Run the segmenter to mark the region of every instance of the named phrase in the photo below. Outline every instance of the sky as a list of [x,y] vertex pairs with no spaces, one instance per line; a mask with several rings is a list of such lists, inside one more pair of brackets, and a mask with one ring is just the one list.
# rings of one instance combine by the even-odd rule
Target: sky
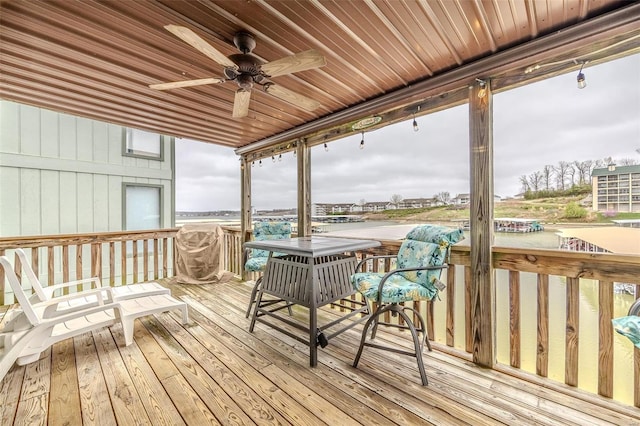
[[[494,129],[494,194],[503,197],[513,196],[523,190],[519,177],[539,171],[546,165],[557,165],[559,161],[572,162],[607,158],[640,160],[640,53],[592,67],[584,66],[587,85],[586,89],[578,89],[576,83],[577,71],[493,95]],[[467,104],[417,118],[419,132],[413,132],[412,119],[366,133],[364,149],[360,149],[361,134],[330,142],[326,151],[322,145],[311,148],[311,177],[312,203],[331,203],[388,202],[394,194],[404,198],[429,198],[440,192],[449,192],[451,196],[470,192],[469,163],[468,108]],[[240,210],[240,158],[232,149],[187,139],[178,139],[176,143],[176,211],[195,211]],[[296,208],[296,158],[289,152],[279,160],[264,159],[261,167],[256,163],[252,170],[252,205],[257,210]]]

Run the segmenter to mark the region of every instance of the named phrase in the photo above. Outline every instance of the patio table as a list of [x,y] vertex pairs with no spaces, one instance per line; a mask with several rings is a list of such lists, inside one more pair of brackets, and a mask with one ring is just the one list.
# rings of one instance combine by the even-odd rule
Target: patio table
[[[270,251],[256,305],[253,312],[249,331],[253,332],[256,321],[264,323],[309,346],[310,350],[310,366],[317,366],[317,345],[325,347],[330,339],[365,320],[367,315],[342,327],[327,336],[324,331],[345,320],[368,310],[366,305],[322,326],[318,326],[317,313],[318,308],[355,294],[350,282],[350,277],[354,272],[357,261],[355,251],[380,246],[380,241],[319,236],[312,236],[278,240],[251,241],[244,244],[245,247]],[[285,307],[272,305],[260,307],[263,294],[269,294],[290,303],[304,306],[309,309],[309,322],[307,327],[278,312]],[[267,318],[277,320],[308,333],[308,340],[285,329]]]

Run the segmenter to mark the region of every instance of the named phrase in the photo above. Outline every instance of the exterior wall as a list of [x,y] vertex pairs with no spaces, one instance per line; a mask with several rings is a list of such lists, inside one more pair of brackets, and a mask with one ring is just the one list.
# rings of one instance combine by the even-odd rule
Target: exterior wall
[[623,212],[640,212],[640,166],[623,166],[617,167],[612,164],[609,168],[595,169],[592,173],[592,182],[593,210],[604,212],[608,211]]
[[7,101],[0,101],[0,237],[114,231],[124,230],[123,183],[138,183],[162,186],[163,197],[162,216],[163,227],[172,227],[174,223],[173,180],[173,137],[162,136],[163,160],[147,159],[123,156],[125,129],[121,126],[73,116]]

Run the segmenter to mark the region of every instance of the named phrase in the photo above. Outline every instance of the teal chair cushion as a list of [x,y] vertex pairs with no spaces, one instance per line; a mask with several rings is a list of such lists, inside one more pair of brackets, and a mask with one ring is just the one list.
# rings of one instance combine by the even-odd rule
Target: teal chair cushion
[[617,318],[612,320],[614,330],[620,334],[625,336],[630,339],[633,344],[638,348],[640,348],[640,316],[633,315]]
[[[287,239],[291,237],[291,224],[288,222],[278,222],[270,221],[268,222],[256,222],[253,227],[253,238],[255,241],[278,240]],[[267,261],[269,255],[269,251],[260,249],[251,249],[249,252],[249,257],[245,264],[245,270],[252,272],[264,271]],[[280,253],[273,253],[274,256],[283,255]]]
[[452,245],[464,239],[464,234],[462,229],[455,229],[437,225],[431,225],[427,224],[425,225],[420,225],[414,228],[406,235],[406,239],[414,240],[433,243],[446,246]]
[[[397,303],[409,301],[426,300],[432,300],[437,291],[434,287],[426,287],[406,279],[400,274],[394,274],[387,279],[383,288],[382,295],[382,303]],[[379,284],[385,273],[363,273],[354,273],[351,278],[353,288],[361,293],[367,298],[371,300],[378,300],[378,294]]]

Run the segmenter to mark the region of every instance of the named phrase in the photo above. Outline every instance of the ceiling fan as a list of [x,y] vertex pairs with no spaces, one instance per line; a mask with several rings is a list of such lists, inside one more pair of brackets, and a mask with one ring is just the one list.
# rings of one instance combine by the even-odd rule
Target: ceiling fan
[[232,116],[237,119],[248,115],[251,90],[256,85],[261,86],[264,91],[278,98],[308,111],[313,111],[321,105],[318,101],[294,92],[271,81],[270,78],[316,68],[326,65],[326,61],[323,55],[313,49],[266,63],[251,54],[256,45],[255,39],[247,32],[241,31],[236,33],[233,40],[235,45],[241,53],[231,55],[227,57],[208,43],[189,28],[175,25],[167,25],[163,27],[225,68],[223,70],[224,77],[218,77],[154,84],[149,85],[150,89],[163,90],[209,84],[219,84],[230,80],[235,82],[240,88],[236,91]]

